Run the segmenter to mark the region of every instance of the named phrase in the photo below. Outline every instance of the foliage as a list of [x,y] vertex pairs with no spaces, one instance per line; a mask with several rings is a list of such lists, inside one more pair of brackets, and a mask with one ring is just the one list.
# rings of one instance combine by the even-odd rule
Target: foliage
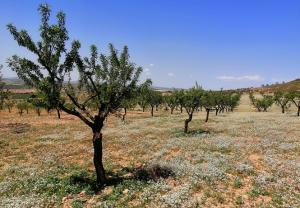
[[289,105],[288,105],[290,101],[289,97],[287,96],[288,95],[280,91],[276,91],[274,94],[274,98],[275,104],[281,107],[282,111],[282,113],[285,113],[285,110],[289,108],[291,106]]
[[16,102],[15,100],[10,97],[9,96],[7,100],[5,100],[4,105],[9,111],[9,114],[14,106],[15,106]]
[[29,108],[31,107],[30,103],[26,102],[28,101],[21,100],[23,101],[19,101],[16,106],[18,110],[18,114],[19,112],[20,116],[23,115],[24,111],[26,111],[28,115]]
[[174,109],[179,105],[178,98],[177,94],[175,93],[172,94],[164,96],[165,103],[167,104],[171,111],[171,114],[173,114]]
[[2,82],[2,75],[1,71],[3,67],[4,66],[0,65],[0,110],[2,110],[4,106],[5,99],[9,98],[8,97],[8,93],[9,94],[8,90],[5,90],[4,88],[5,84],[6,83]]
[[[41,40],[36,43],[31,38],[26,30],[19,30],[10,23],[7,27],[10,32],[19,45],[26,48],[38,57],[36,62],[15,55],[8,59],[8,66],[27,84],[36,88],[43,96],[43,100],[51,108],[61,109],[67,113],[78,117],[88,126],[92,129],[93,133],[94,157],[94,163],[96,170],[98,182],[102,186],[105,181],[105,174],[102,162],[102,136],[101,131],[106,117],[111,113],[115,113],[120,107],[123,101],[133,97],[138,88],[139,77],[142,71],[142,67],[137,67],[131,62],[127,46],[124,47],[121,53],[116,50],[112,44],[109,44],[109,55],[99,54],[96,46],[92,45],[90,49],[90,57],[81,58],[79,54],[80,41],[73,41],[69,51],[66,47],[67,41],[69,39],[67,30],[65,26],[65,14],[62,12],[56,13],[57,23],[50,25],[49,21],[51,12],[50,8],[47,4],[43,4],[38,8],[41,15],[40,36]],[[74,86],[71,82],[70,72],[76,68],[79,72],[79,82],[78,86]],[[94,103],[97,110],[95,114],[89,108],[88,102]],[[64,85],[65,77],[69,77],[68,84]]]
[[188,118],[185,120],[184,131],[186,134],[188,131],[188,124],[191,120],[192,121],[193,114],[196,109],[200,107],[201,102],[201,98],[203,95],[204,91],[201,87],[200,88],[196,82],[196,86],[184,92],[184,100],[183,107],[185,108],[187,115],[188,113]]
[[152,82],[150,81],[146,81],[145,83],[140,86],[138,93],[138,103],[141,108],[142,106],[142,111],[144,112],[146,107],[149,105],[151,89],[150,88],[152,84]]
[[254,96],[251,92],[249,95],[250,100],[252,104],[259,112],[263,111],[266,112],[268,108],[269,108],[273,105],[274,101],[273,96],[269,95],[266,95],[262,94],[262,98],[258,98],[254,97]]

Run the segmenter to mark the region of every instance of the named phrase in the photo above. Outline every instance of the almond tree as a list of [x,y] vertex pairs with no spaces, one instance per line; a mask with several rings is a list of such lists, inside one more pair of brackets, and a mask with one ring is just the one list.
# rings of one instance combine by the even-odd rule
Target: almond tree
[[154,114],[154,107],[155,107],[160,104],[161,100],[161,96],[160,92],[158,92],[152,89],[150,89],[148,93],[148,104],[150,105],[151,109],[151,115],[153,118]]
[[148,80],[149,81],[147,81],[143,84],[140,86],[138,93],[139,94],[138,99],[138,104],[142,109],[143,113],[144,112],[146,107],[149,106],[150,96],[151,91],[150,87],[152,84],[152,82]]
[[290,101],[289,97],[287,95],[280,91],[276,91],[274,94],[274,100],[276,104],[277,105],[281,107],[282,113],[285,113],[285,110],[289,107],[288,104]]
[[189,122],[191,122],[193,117],[193,113],[194,113],[196,109],[200,107],[200,101],[204,91],[203,90],[203,89],[196,84],[196,86],[190,89],[185,91],[184,96],[184,101],[183,106],[185,109],[188,115],[188,118],[185,120],[184,125],[184,132],[186,133],[188,132],[188,128]]
[[5,84],[6,83],[2,82],[2,75],[1,71],[3,67],[4,66],[0,65],[0,110],[2,110],[4,106],[4,102],[6,98],[7,100],[8,96],[8,90],[5,90],[4,88]]
[[296,105],[297,111],[297,116],[300,116],[300,92],[298,91],[294,91],[289,93],[288,94],[287,96],[291,102],[294,103],[295,107]]
[[178,107],[177,97],[174,93],[170,95],[167,95],[163,98],[165,98],[166,105],[167,104],[171,111],[171,114],[173,114],[173,112],[176,107],[177,105]]
[[249,97],[252,104],[259,112],[263,112],[262,111],[266,112],[268,108],[269,108],[273,105],[274,101],[273,96],[269,95],[261,95],[264,97],[260,98],[255,98],[253,94],[251,92],[249,96]]
[[176,99],[176,101],[178,104],[180,108],[180,113],[184,112],[183,111],[184,99],[184,90],[180,89],[182,90],[175,90],[174,93],[173,93]]
[[9,96],[7,100],[6,98],[6,101],[4,103],[5,106],[8,110],[10,114],[12,110],[12,109],[15,105],[16,104],[15,100],[10,97]]
[[[91,52],[90,57],[82,59],[78,51],[80,47],[79,41],[73,41],[71,48],[67,51],[66,44],[69,38],[67,30],[65,26],[65,14],[61,12],[57,13],[57,24],[49,25],[49,20],[51,11],[48,5],[42,5],[38,8],[41,15],[40,39],[36,44],[25,30],[17,30],[15,26],[9,23],[8,28],[10,32],[19,45],[26,48],[37,56],[37,60],[34,61],[15,55],[8,60],[8,64],[12,70],[16,71],[18,76],[28,84],[36,88],[39,92],[43,93],[48,102],[53,106],[62,110],[67,113],[75,116],[82,120],[87,126],[91,128],[93,135],[92,141],[94,149],[94,158],[93,158],[97,179],[97,185],[104,185],[106,182],[106,177],[102,159],[102,130],[105,120],[108,115],[117,111],[121,106],[122,100],[131,98],[138,87],[139,77],[142,71],[142,67],[137,67],[130,61],[129,57],[128,48],[125,46],[120,55],[111,43],[109,46],[109,55],[99,55],[96,46],[91,46]],[[74,69],[78,70],[80,76],[78,86],[72,85],[70,73]],[[89,109],[88,102],[92,102],[96,104],[96,112]],[[65,77],[69,78],[67,86],[64,83]]]
[[211,91],[207,92],[203,93],[203,94],[200,99],[200,105],[205,108],[206,112],[206,117],[205,122],[208,122],[209,115],[210,111],[214,110],[216,106],[216,98],[215,100],[216,95],[212,92]]
[[229,95],[228,93],[228,98],[226,104],[231,112],[233,112],[233,111],[239,104],[241,96],[239,93],[230,93]]

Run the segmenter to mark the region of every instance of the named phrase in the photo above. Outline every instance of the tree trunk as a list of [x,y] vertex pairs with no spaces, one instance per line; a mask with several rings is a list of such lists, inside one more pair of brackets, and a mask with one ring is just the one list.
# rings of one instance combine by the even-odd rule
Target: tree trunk
[[298,106],[298,109],[297,116],[300,116],[300,106]]
[[125,119],[127,112],[127,108],[124,108],[124,113],[122,117],[122,119],[125,123]]
[[40,109],[38,109],[40,108],[36,109],[36,111],[39,117],[40,115]]
[[281,106],[282,112],[284,115],[285,111],[285,106]]
[[208,122],[209,115],[210,109],[206,109],[206,118],[205,122]]
[[153,117],[154,116],[153,112],[154,110],[154,106],[151,106],[151,116]]
[[180,104],[180,113],[184,112],[183,111],[183,108]]
[[102,186],[106,183],[106,179],[105,172],[102,159],[103,159],[103,154],[102,139],[102,135],[101,130],[103,126],[104,118],[100,118],[99,116],[95,116],[95,121],[93,131],[93,140],[94,156],[93,160],[96,172],[97,182],[98,185]]
[[184,131],[184,133],[187,133],[188,131],[188,125],[189,123],[192,119],[192,114],[193,113],[189,114],[189,118],[185,120]]
[[145,107],[142,107],[142,112],[146,111],[145,110]]
[[8,108],[9,112],[10,114],[11,112],[11,108]]
[[215,116],[216,115],[217,117],[218,113],[218,108],[216,108]]
[[61,119],[61,116],[60,111],[61,110],[57,109],[57,113],[58,119]]
[[171,108],[171,114],[173,114],[174,108]]
[[158,105],[156,105],[156,111],[158,111]]

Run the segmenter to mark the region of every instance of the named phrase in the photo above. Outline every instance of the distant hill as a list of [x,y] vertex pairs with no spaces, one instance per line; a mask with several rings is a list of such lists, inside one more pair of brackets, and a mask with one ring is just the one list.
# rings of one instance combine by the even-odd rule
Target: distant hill
[[14,78],[3,78],[2,80],[5,84],[5,89],[27,89],[31,87],[25,85],[24,81],[16,77],[12,77]]
[[[252,90],[260,92],[272,92],[277,91],[277,90],[286,92],[289,91],[300,91],[300,78],[288,82],[277,84],[267,84],[261,87],[253,88],[246,88],[238,89],[236,90],[243,91],[247,91]],[[31,87],[26,86],[24,82],[20,79],[16,77],[14,78],[3,78],[3,81],[6,83],[5,88],[8,89],[28,89]],[[152,89],[163,92],[171,92],[176,89],[181,89],[179,88],[172,88],[164,87],[152,86]],[[75,85],[78,82],[74,82]]]
[[260,89],[264,91],[274,92],[275,91],[281,91],[285,92],[292,91],[300,91],[300,79],[296,79],[288,82],[280,83],[281,84],[277,83],[275,84],[262,86],[262,87],[258,89]]

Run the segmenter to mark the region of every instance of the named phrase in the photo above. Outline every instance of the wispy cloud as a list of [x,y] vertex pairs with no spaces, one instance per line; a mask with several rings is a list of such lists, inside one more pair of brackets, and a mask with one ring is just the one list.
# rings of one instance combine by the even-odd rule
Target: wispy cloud
[[167,74],[169,77],[174,77],[175,76],[174,73],[170,72]]
[[151,67],[153,67],[155,65],[152,63],[148,65]]
[[252,75],[236,76],[231,76],[226,75],[222,76],[218,76],[217,78],[218,80],[231,81],[261,81],[265,79],[259,75]]
[[149,68],[145,68],[144,71],[146,75],[151,75],[150,69]]

